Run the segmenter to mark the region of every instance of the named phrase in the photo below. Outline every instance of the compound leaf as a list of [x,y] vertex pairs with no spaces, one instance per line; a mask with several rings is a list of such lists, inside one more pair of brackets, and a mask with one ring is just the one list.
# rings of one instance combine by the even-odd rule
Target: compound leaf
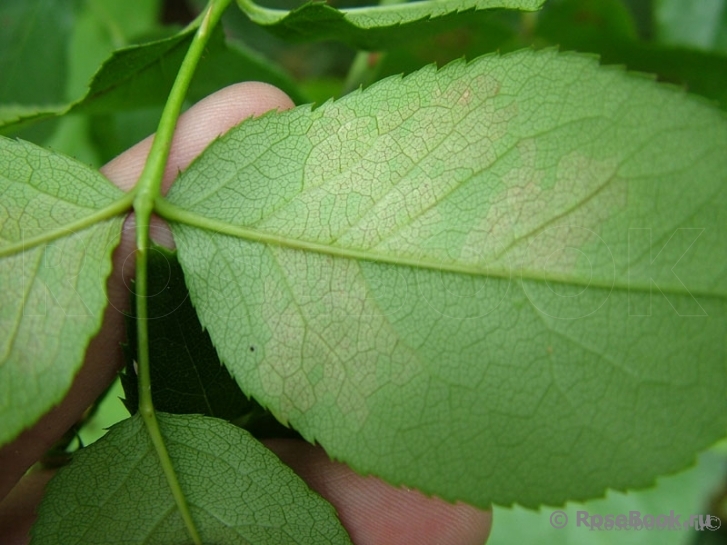
[[103,310],[107,304],[105,285],[111,269],[111,254],[120,239],[122,219],[118,215],[130,206],[128,199],[99,173],[76,161],[25,142],[0,138],[0,323],[0,444],[6,443],[35,422],[64,396],[81,364],[89,341],[100,327]]
[[505,8],[514,10],[536,11],[546,0],[427,0],[381,6],[374,6],[339,10],[323,2],[309,2],[292,11],[277,10],[258,6],[250,0],[237,0],[239,7],[251,20],[283,38],[296,41],[338,40],[359,48],[370,50],[382,49],[405,43],[417,38],[458,26],[488,10]]
[[649,486],[657,475],[683,468],[727,430],[727,222],[727,121],[723,112],[679,90],[617,69],[600,67],[593,58],[547,50],[453,63],[438,71],[431,66],[405,78],[392,78],[314,110],[306,107],[245,122],[213,145],[182,175],[159,210],[170,221],[193,302],[222,359],[245,390],[304,435],[356,469],[445,497],[477,504],[554,504],[599,496],[607,489]]
[[[158,412],[158,420],[179,480],[204,543],[224,544],[344,544],[350,542],[332,507],[307,487],[299,477],[245,431],[217,419],[195,415],[172,415]],[[90,543],[125,544],[150,543],[168,545],[188,542],[187,530],[177,509],[151,441],[141,418],[137,415],[113,427],[105,437],[75,455],[70,465],[62,469],[49,485],[32,532],[32,545],[64,543],[69,545]]]

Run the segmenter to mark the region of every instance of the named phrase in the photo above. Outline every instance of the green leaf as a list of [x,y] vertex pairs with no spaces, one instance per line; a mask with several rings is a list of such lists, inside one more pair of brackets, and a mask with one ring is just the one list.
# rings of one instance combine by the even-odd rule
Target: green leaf
[[38,107],[63,103],[66,99],[67,45],[74,21],[74,3],[62,0],[4,0],[0,4],[0,87],[0,105],[21,105]]
[[[293,472],[246,432],[222,421],[208,417],[160,414],[158,418],[171,458],[203,541],[218,545],[299,543],[304,544],[350,543],[331,506],[308,488]],[[142,420],[137,416],[114,426],[106,436],[74,456],[72,463],[57,474],[49,484],[32,533],[32,544],[151,543],[161,545],[187,543],[189,538],[163,474],[162,469]]]
[[79,446],[84,445],[90,445],[105,435],[112,426],[128,418],[129,414],[125,408],[123,402],[123,389],[120,380],[117,378],[96,403],[95,409],[88,420],[86,420],[78,431],[78,438]]
[[84,97],[72,105],[71,110],[77,112],[95,113],[148,106],[164,102],[194,33],[196,29],[191,28],[170,37],[140,45],[130,46],[117,51],[105,62],[94,76]]
[[33,114],[10,119],[5,115],[5,122],[0,128],[6,134],[34,123],[71,112],[98,113],[123,109],[133,109],[163,103],[166,99],[177,71],[195,30],[190,29],[175,36],[141,45],[132,46],[116,51],[102,66],[92,80],[85,96],[70,104],[64,104],[57,107],[38,111]]
[[[17,137],[19,135],[32,141],[39,141],[36,139],[28,136],[20,131],[44,121],[51,120],[67,112],[67,105],[50,106],[33,106],[11,105],[6,107],[0,107],[0,136],[12,135]],[[48,137],[49,132],[41,132],[42,136],[41,140]]]
[[80,10],[69,47],[69,77],[67,98],[72,100],[85,94],[90,80],[105,60],[111,56],[114,50],[148,41],[155,33],[157,38],[168,35],[169,31],[164,32],[159,25],[160,0],[135,0],[133,9],[128,9],[128,2],[124,0],[85,0]]
[[617,43],[637,41],[638,37],[637,26],[630,11],[625,4],[624,0],[558,0],[547,3],[539,14],[536,31],[539,39],[544,34],[550,37],[556,44],[558,40],[563,40],[567,43],[575,43],[584,44],[592,41],[598,43],[606,40]]
[[517,27],[512,24],[505,15],[512,15],[508,12],[502,12],[500,17],[493,16],[484,21],[476,21],[465,23],[454,30],[439,34],[429,36],[424,40],[413,42],[391,50],[380,56],[380,60],[377,66],[377,79],[392,75],[407,74],[433,63],[442,66],[464,57],[470,59],[495,51],[512,51],[531,45],[526,43]]
[[24,142],[0,139],[0,292],[0,444],[6,443],[35,422],[64,396],[82,363],[87,344],[100,327],[103,310],[107,303],[105,291],[106,279],[111,270],[111,254],[120,239],[122,218],[117,215],[129,208],[130,200],[97,172],[78,162]]
[[[27,109],[9,108],[5,111],[0,109],[0,131],[8,133],[40,121],[69,113],[86,113],[95,114],[139,109],[164,103],[194,33],[195,29],[191,28],[171,37],[140,45],[136,45],[118,50],[104,63],[92,80],[86,95],[72,103],[45,110],[27,112]],[[288,77],[271,65],[240,48],[227,48],[221,30],[217,29],[210,41],[208,54],[201,63],[189,93],[192,99],[197,100],[218,89],[231,83],[252,79],[269,82],[287,92],[294,98],[301,98],[295,85]]]
[[727,53],[727,2],[723,0],[656,0],[654,8],[656,34],[659,41],[668,45],[684,46],[718,52]]
[[129,9],[129,3],[125,0],[86,0],[85,5],[86,9],[94,15],[97,22],[105,27],[105,31],[112,39],[118,47],[131,43],[140,37],[155,32],[158,28],[163,4],[163,0],[137,0],[133,5],[133,9]]
[[484,57],[385,81],[314,110],[301,108],[248,121],[210,146],[175,184],[159,212],[170,221],[193,302],[222,359],[245,390],[308,438],[361,472],[481,506],[517,502],[527,506],[600,496],[606,488],[647,487],[657,475],[680,469],[727,430],[727,279],[725,210],[727,206],[727,123],[723,113],[673,88],[598,65],[592,58],[548,51]]
[[323,2],[309,2],[292,11],[269,9],[257,5],[250,0],[237,0],[239,7],[251,20],[283,38],[294,41],[338,40],[359,48],[370,50],[384,49],[451,28],[456,27],[483,14],[479,12],[501,8],[528,11],[538,10],[545,0],[427,0],[381,6],[344,9],[339,10]]

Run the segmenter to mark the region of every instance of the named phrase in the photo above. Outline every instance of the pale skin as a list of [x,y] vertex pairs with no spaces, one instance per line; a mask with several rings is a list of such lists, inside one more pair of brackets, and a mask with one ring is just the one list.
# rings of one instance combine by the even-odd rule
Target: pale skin
[[[463,504],[452,505],[437,498],[430,498],[417,491],[394,487],[375,478],[359,476],[344,465],[330,460],[322,449],[300,441],[279,439],[267,441],[267,445],[314,489],[334,505],[342,522],[356,545],[387,544],[480,545],[486,542],[491,526],[491,514]],[[106,310],[102,329],[89,345],[83,367],[64,401],[13,442],[0,450],[0,540],[7,545],[28,543],[28,530],[34,518],[34,510],[52,473],[47,470],[26,472],[76,421],[113,380],[123,363],[120,343],[123,339],[123,311],[129,304],[128,280],[133,274],[133,216],[126,221],[121,243],[114,254],[114,270],[108,282],[109,305]],[[260,115],[269,110],[286,110],[294,105],[282,91],[265,84],[251,82],[230,86],[204,99],[181,116],[178,123],[163,182],[164,191],[171,186],[179,170],[184,169],[211,141],[248,117]],[[101,170],[111,181],[124,190],[130,189],[139,177],[152,140],[147,138],[104,166]],[[169,230],[159,221],[152,226],[152,239],[161,244],[174,245]]]

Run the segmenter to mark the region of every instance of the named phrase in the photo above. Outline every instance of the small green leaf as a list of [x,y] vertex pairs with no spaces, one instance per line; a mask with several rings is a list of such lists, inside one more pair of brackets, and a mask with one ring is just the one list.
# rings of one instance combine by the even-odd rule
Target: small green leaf
[[323,2],[309,2],[292,11],[269,9],[257,5],[250,0],[237,0],[239,7],[251,20],[283,38],[296,41],[338,40],[359,48],[370,50],[384,49],[451,28],[458,26],[479,16],[482,11],[502,8],[526,11],[536,11],[546,0],[427,0],[382,6],[343,9],[339,10]]
[[170,37],[140,45],[130,46],[117,51],[102,65],[91,81],[87,94],[72,106],[73,111],[91,113],[132,109],[163,103],[166,99],[177,71],[196,29],[191,28]]
[[[92,79],[86,94],[75,102],[48,109],[29,108],[12,105],[0,110],[0,131],[6,134],[40,121],[69,113],[89,113],[93,114],[133,110],[164,104],[175,76],[196,29],[191,28],[169,38],[117,50],[101,67]],[[227,47],[221,30],[217,28],[211,39],[208,53],[201,63],[190,90],[190,97],[196,101],[228,84],[251,79],[267,82],[280,87],[294,98],[301,98],[294,83],[281,71],[270,64],[238,47]]]
[[600,496],[606,488],[647,487],[657,475],[680,469],[727,430],[727,276],[727,222],[727,122],[724,113],[673,88],[599,64],[593,58],[547,51],[485,57],[387,80],[311,111],[309,107],[247,121],[214,144],[182,175],[158,210],[170,221],[192,300],[222,359],[245,390],[308,438],[360,471],[480,506],[517,502],[527,506]]
[[97,172],[76,161],[23,142],[0,138],[0,306],[0,444],[6,443],[35,422],[64,396],[81,364],[89,341],[99,328],[103,311],[107,304],[105,284],[111,269],[111,254],[120,239],[122,218],[117,215],[130,207],[129,199]]
[[98,113],[123,109],[133,109],[163,103],[166,99],[176,73],[194,33],[195,29],[188,29],[180,34],[164,39],[140,45],[135,45],[116,51],[101,67],[92,80],[85,96],[70,104],[65,104],[49,109],[40,109],[32,114],[9,119],[4,115],[5,122],[0,128],[3,133],[8,133],[37,122],[71,112]]
[[150,41],[152,37],[159,38],[167,36],[171,33],[159,26],[160,0],[136,0],[130,10],[127,0],[85,0],[81,5],[69,47],[69,71],[67,99],[72,100],[84,95],[88,88],[88,83],[104,61],[108,59],[116,49]]
[[[307,487],[299,477],[245,431],[219,420],[207,417],[158,413],[159,423],[179,480],[204,543],[217,545],[342,544],[350,542],[332,507]],[[89,543],[174,545],[189,542],[187,531],[177,510],[155,451],[141,418],[135,416],[113,427],[104,438],[75,454],[71,464],[60,471],[49,484],[32,533],[32,544],[85,545]]]

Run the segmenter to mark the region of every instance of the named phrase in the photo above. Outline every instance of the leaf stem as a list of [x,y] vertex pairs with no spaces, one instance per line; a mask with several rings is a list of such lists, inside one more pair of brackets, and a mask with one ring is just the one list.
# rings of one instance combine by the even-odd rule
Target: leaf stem
[[136,193],[133,204],[136,215],[136,292],[139,386],[139,411],[143,418],[170,488],[193,543],[200,545],[202,542],[170,458],[161,432],[152,401],[149,352],[147,292],[148,284],[148,257],[150,246],[149,229],[155,201],[161,192],[161,185],[177,122],[188,88],[212,31],[231,0],[210,0],[197,31],[178,73],[166,104],[146,163],[135,189]]
[[[445,273],[463,274],[472,276],[526,281],[555,283],[565,285],[608,290],[629,290],[633,292],[650,293],[653,288],[652,282],[637,283],[633,282],[627,284],[623,279],[601,280],[590,278],[581,279],[562,273],[548,272],[538,269],[529,269],[522,265],[510,264],[465,263],[437,261],[431,258],[381,253],[373,251],[346,247],[289,237],[229,223],[204,216],[177,206],[161,198],[156,203],[155,211],[166,221],[190,226],[218,234],[239,238],[246,241],[264,244],[271,246],[321,254],[338,258],[389,264],[417,269],[425,269]],[[682,285],[660,285],[659,290],[664,294],[684,295],[688,294],[695,297],[727,299],[727,292],[692,289],[688,290]]]

